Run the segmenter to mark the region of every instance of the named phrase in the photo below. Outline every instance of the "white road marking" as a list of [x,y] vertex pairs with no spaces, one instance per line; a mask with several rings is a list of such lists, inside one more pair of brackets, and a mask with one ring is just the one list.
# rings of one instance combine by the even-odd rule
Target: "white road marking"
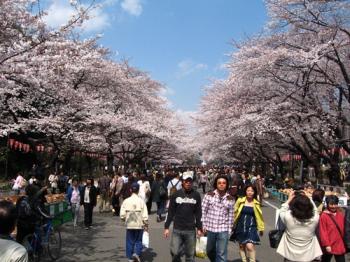
[[262,201],[271,207],[277,210],[278,209],[280,209],[278,207],[265,200]]

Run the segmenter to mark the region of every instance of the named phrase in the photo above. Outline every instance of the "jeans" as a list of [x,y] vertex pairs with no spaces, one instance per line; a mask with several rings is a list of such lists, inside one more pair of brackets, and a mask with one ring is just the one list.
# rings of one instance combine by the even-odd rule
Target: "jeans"
[[71,210],[74,218],[73,221],[73,225],[76,226],[77,226],[78,218],[79,217],[80,203],[72,203],[71,206]]
[[223,262],[227,261],[227,250],[229,234],[228,232],[215,232],[207,231],[207,254],[211,262]]
[[165,204],[165,200],[160,200],[162,201],[156,202],[157,206],[157,213],[158,217],[162,217],[161,216],[164,212]]
[[134,253],[139,256],[141,255],[142,249],[142,243],[143,229],[127,229],[126,234],[126,255],[129,260],[131,260]]
[[196,235],[194,230],[180,230],[174,229],[173,232],[171,239],[170,247],[170,251],[172,256],[172,262],[181,262],[181,257],[184,253],[185,255],[185,261],[188,262],[193,262],[194,260],[195,251]]

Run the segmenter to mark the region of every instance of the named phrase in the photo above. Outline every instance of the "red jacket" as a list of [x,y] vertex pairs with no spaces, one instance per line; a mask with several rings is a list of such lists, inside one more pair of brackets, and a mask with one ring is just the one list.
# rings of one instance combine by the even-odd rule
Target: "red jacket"
[[[339,255],[345,254],[346,252],[343,239],[344,233],[344,215],[339,210],[335,215],[324,212],[321,214],[319,222],[320,244],[325,251],[325,247],[330,246],[332,251],[331,252],[332,254]],[[339,231],[330,216],[331,214],[341,231],[341,235],[340,236]]]

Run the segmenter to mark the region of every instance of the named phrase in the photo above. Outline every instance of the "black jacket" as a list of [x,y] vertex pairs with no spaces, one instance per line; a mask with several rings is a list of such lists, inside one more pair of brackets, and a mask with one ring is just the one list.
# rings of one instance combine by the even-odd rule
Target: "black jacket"
[[[92,206],[96,206],[97,200],[97,189],[96,187],[92,185],[90,189],[89,196],[90,200],[90,204],[92,204]],[[80,192],[80,204],[83,205],[84,203],[84,198],[86,186],[84,186],[82,190]]]
[[171,196],[170,201],[167,218],[165,224],[165,229],[168,229],[172,221],[174,220],[174,229],[183,230],[195,230],[195,228],[202,230],[202,225],[201,218],[202,214],[201,207],[201,198],[198,192],[192,189],[190,192],[185,192],[184,189],[179,190]]
[[247,178],[244,182],[241,178],[239,181],[238,179],[237,191],[237,195],[238,197],[242,197],[245,196],[245,192],[244,191],[245,187],[252,184],[250,180],[248,179]]

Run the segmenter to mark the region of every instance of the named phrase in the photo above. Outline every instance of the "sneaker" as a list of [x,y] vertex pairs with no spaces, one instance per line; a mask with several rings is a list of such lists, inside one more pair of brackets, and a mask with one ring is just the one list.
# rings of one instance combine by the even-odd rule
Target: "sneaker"
[[87,230],[91,229],[89,227],[85,227],[86,231]]
[[133,261],[136,262],[141,262],[140,258],[137,254],[133,254]]

